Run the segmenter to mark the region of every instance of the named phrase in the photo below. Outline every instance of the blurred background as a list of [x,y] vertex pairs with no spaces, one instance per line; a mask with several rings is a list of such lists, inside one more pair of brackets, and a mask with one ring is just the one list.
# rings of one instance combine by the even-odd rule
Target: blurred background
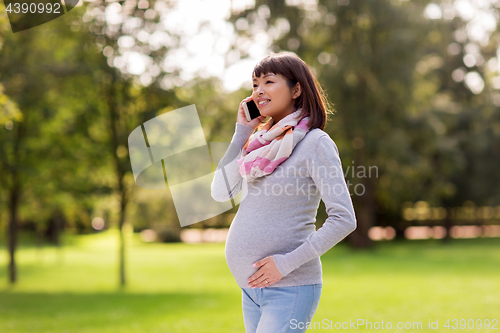
[[[64,15],[42,25],[13,34],[9,22],[7,1],[0,6],[0,332],[189,332],[244,332],[240,292],[224,261],[224,241],[237,207],[219,216],[181,228],[169,190],[142,189],[135,184],[128,152],[128,135],[138,126],[156,116],[195,103],[207,142],[232,140],[239,102],[252,93],[251,76],[254,65],[271,52],[293,51],[310,66],[335,108],[325,128],[338,147],[357,216],[358,229],[322,257],[325,284],[322,299],[314,320],[339,322],[363,318],[374,321],[423,322],[422,331],[429,330],[429,321],[439,320],[439,331],[447,331],[446,320],[456,319],[459,330],[496,332],[500,310],[500,103],[500,0],[272,0],[159,0],[95,1],[83,1]],[[317,217],[318,229],[327,216],[322,202]]]

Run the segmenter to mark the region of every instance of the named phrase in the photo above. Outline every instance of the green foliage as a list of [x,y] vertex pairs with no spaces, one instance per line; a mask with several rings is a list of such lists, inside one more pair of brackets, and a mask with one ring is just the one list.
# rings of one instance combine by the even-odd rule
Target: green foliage
[[[101,136],[88,134],[102,131],[102,115],[95,97],[98,93],[92,73],[92,69],[102,56],[91,51],[88,46],[93,42],[88,32],[78,32],[70,30],[65,20],[73,20],[82,13],[76,9],[65,16],[35,28],[14,34],[6,32],[3,47],[0,51],[0,80],[4,87],[4,92],[17,107],[21,116],[9,116],[9,126],[2,126],[0,133],[2,157],[0,164],[5,171],[1,191],[6,191],[19,184],[22,194],[19,220],[36,224],[38,229],[44,230],[56,210],[63,210],[67,224],[89,223],[89,217],[85,218],[85,211],[93,205],[94,195],[110,193],[111,183],[106,178],[107,159]],[[6,208],[5,200],[1,205]]]

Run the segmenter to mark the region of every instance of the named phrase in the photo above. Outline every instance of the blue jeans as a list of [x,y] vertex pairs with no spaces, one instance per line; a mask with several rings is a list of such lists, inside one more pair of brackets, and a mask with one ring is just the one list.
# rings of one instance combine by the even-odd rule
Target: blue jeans
[[288,287],[242,288],[242,302],[244,322],[246,333],[272,333],[305,332],[307,323],[311,321],[318,307],[321,295],[322,287],[322,283]]

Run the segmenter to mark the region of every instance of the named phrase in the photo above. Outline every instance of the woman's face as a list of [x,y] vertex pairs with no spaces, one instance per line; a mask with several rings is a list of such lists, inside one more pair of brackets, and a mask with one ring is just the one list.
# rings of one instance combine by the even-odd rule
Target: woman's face
[[300,94],[299,83],[292,89],[288,87],[286,80],[281,74],[266,73],[268,74],[263,74],[259,77],[253,77],[253,90],[252,97],[262,115],[272,117],[275,123],[294,111],[294,98],[297,98]]

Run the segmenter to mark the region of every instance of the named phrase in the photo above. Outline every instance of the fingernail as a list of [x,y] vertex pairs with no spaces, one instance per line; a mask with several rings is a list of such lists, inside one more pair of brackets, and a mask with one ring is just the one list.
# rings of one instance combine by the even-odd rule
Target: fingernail
[[251,265],[254,267],[256,267],[256,264]]

